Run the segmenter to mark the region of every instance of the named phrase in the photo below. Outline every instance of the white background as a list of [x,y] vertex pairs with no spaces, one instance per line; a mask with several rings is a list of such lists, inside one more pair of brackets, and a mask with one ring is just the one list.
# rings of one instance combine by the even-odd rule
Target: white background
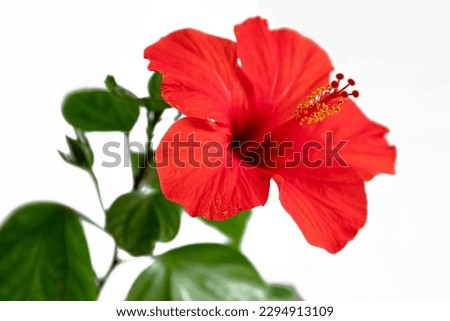
[[[335,255],[309,245],[292,220],[279,205],[277,190],[273,185],[267,206],[256,209],[243,244],[243,249],[267,281],[295,284],[304,297],[311,300],[364,299],[450,299],[450,264],[449,255],[450,237],[449,172],[450,156],[449,110],[450,76],[448,33],[450,26],[446,1],[276,1],[272,0],[250,1],[19,1],[0,0],[0,148],[0,220],[19,205],[34,200],[55,200],[73,207],[102,224],[103,217],[88,175],[64,163],[55,150],[66,149],[64,135],[73,133],[60,114],[60,103],[68,91],[82,87],[100,87],[107,73],[114,75],[118,82],[141,96],[146,95],[147,61],[142,58],[144,48],[173,30],[190,27],[233,39],[233,26],[251,16],[260,15],[268,19],[271,27],[290,27],[313,39],[329,52],[337,70],[356,79],[361,95],[357,102],[368,116],[390,128],[389,141],[398,147],[397,176],[378,176],[367,184],[369,216],[366,226],[344,250]],[[124,141],[119,133],[89,134],[97,154],[95,170],[98,174],[104,201],[107,206],[119,195],[131,188],[130,168],[102,168],[101,145],[110,140]],[[101,298],[107,300],[124,298],[133,280],[152,260],[133,258],[114,273]],[[223,241],[222,236],[185,215],[179,236],[170,245],[157,246],[157,253],[182,244],[204,241]],[[95,268],[102,274],[107,270],[112,250],[112,241],[93,228],[86,227]],[[141,120],[131,138],[136,141],[144,139],[144,125]]]

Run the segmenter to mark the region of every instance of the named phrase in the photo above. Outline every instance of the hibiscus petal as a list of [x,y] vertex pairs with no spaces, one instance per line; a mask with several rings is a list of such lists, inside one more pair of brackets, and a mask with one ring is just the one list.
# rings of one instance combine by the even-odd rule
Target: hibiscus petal
[[[261,169],[243,164],[234,156],[228,145],[230,138],[228,131],[216,123],[203,119],[190,117],[177,120],[164,136],[156,152],[157,169],[163,193],[169,199],[182,205],[191,216],[202,216],[208,219],[221,220],[227,219],[243,211],[265,204],[268,196],[270,176]],[[177,148],[176,145],[183,145],[183,148]]]
[[327,53],[311,40],[290,29],[281,29],[269,31],[267,21],[258,17],[249,19],[234,28],[237,39],[237,52],[242,64],[242,70],[253,85],[253,105],[260,110],[265,107],[271,114],[271,126],[281,124],[293,117],[297,105],[302,102],[313,89],[328,82],[330,73],[333,67]]
[[289,149],[285,151],[286,156],[277,158],[275,154],[271,156],[277,160],[278,167],[284,167],[286,160],[295,158],[294,152],[303,152],[302,158],[308,157],[312,162],[318,159],[324,162],[335,162],[354,168],[362,179],[367,182],[379,173],[395,174],[396,148],[388,143],[385,136],[389,131],[387,128],[368,119],[352,100],[346,100],[339,112],[317,123],[309,125],[299,125],[297,120],[293,119],[272,130],[271,138],[279,144],[288,142],[292,142]]
[[304,169],[301,174],[296,170],[273,176],[279,187],[281,204],[292,217],[310,244],[326,249],[329,253],[337,253],[351,240],[355,237],[357,233],[365,224],[367,215],[367,201],[363,182],[352,169],[327,168]]
[[395,172],[396,148],[388,143],[385,136],[389,131],[389,129],[368,119],[352,100],[346,100],[339,113],[324,120],[322,124],[319,124],[320,130],[324,131],[328,129],[332,131],[334,136],[334,141],[345,140],[349,141],[342,150],[342,157],[349,165],[356,169],[362,178],[366,181],[370,180],[376,175],[381,173],[394,174]]
[[145,49],[144,56],[150,60],[149,69],[163,73],[162,89],[162,96],[170,104],[186,115],[214,119],[221,122],[228,122],[230,110],[243,104],[244,93],[237,75],[237,60],[235,43],[229,40],[207,34],[191,29],[184,29],[172,33]]

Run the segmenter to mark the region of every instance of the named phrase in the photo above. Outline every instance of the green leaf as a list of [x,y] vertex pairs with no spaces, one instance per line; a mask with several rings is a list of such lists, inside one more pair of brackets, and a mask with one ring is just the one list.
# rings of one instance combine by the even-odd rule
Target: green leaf
[[105,85],[109,92],[118,96],[121,97],[128,99],[132,101],[139,101],[139,98],[130,91],[127,89],[117,84],[116,80],[115,80],[114,76],[108,75],[105,80]]
[[69,154],[66,154],[60,151],[58,151],[61,157],[68,163],[77,167],[87,170],[91,169],[93,165],[94,160],[94,156],[91,148],[87,139],[82,131],[76,130],[77,139],[66,136],[66,140],[69,148]]
[[289,285],[279,284],[273,284],[269,285],[269,292],[270,300],[275,301],[302,301],[303,299],[294,287]]
[[165,102],[161,95],[161,90],[162,74],[155,72],[150,79],[148,85],[148,91],[150,95],[150,100],[149,104],[150,110],[157,111],[161,111],[171,106]]
[[20,207],[13,212],[0,229],[0,300],[95,300],[97,292],[94,274],[84,233],[76,212],[72,209],[60,204],[39,202]]
[[229,219],[221,221],[208,220],[201,218],[202,221],[208,225],[218,230],[228,237],[231,241],[230,246],[231,246],[237,249],[239,248],[245,231],[246,226],[251,214],[251,211],[245,211]]
[[143,271],[133,285],[128,295],[127,300],[137,301],[140,300],[167,301],[172,300],[171,291],[171,271],[164,263],[157,259],[151,266]]
[[154,210],[154,212],[158,218],[159,224],[160,225],[158,241],[163,242],[168,242],[174,239],[178,233],[180,227],[181,219],[182,208],[177,204],[168,200],[160,193],[153,193],[152,203]]
[[249,261],[240,253],[227,246],[218,244],[196,244],[186,246],[173,250],[155,258],[155,263],[142,272],[135,281],[128,294],[127,300],[263,300],[267,299],[267,286]]
[[63,103],[62,111],[64,117],[68,123],[77,128],[86,131],[116,131],[129,132],[133,127],[139,115],[139,103],[136,101],[122,98],[112,94],[105,90],[99,89],[85,89],[69,93],[66,97]]
[[160,184],[159,177],[157,173],[156,168],[150,166],[148,167],[147,167],[145,175],[143,180],[146,185],[152,189],[159,193],[162,193],[161,190]]
[[161,189],[160,182],[158,174],[156,168],[153,167],[149,169],[150,173],[146,176],[146,180],[154,190],[158,191],[162,194]]
[[157,241],[166,242],[170,241],[177,235],[180,224],[181,208],[176,204],[169,201],[160,193],[146,194],[136,191],[121,196],[115,201],[107,212],[106,221],[106,229],[114,238],[118,246],[135,256],[151,254]]

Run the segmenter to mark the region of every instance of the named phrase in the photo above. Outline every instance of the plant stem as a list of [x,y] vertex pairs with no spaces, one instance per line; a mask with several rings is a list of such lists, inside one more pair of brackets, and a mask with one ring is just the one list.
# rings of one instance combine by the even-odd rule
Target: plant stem
[[[118,256],[118,249],[116,244],[114,242],[114,247],[113,260],[107,272],[103,278],[97,278],[97,284],[98,290],[97,299],[100,294],[106,282],[110,276],[116,266],[121,262]],[[98,181],[92,169],[89,169],[88,172],[94,183],[98,198],[100,204],[103,212],[106,214],[105,208],[103,204],[102,198],[100,192]],[[105,233],[109,234],[105,229],[96,223],[91,219],[83,214],[79,213],[78,212],[78,216],[83,220],[91,224],[99,229]]]
[[147,140],[146,149],[144,157],[144,166],[140,169],[139,173],[134,181],[133,190],[138,190],[139,186],[144,179],[146,175],[147,170],[149,166],[153,161],[154,153],[152,146],[153,133],[155,128],[161,117],[162,112],[155,112],[147,111]]
[[97,297],[98,298],[104,286],[115,268],[115,267],[121,263],[121,261],[118,257],[118,249],[116,245],[115,244],[114,249],[113,260],[108,270],[103,278],[98,279],[98,285],[97,283],[98,288],[98,292]]
[[[114,245],[114,249],[113,260],[107,272],[103,278],[97,278],[98,295],[99,295],[104,286],[104,285],[116,266],[121,262],[119,258],[118,257],[118,249],[116,245]],[[78,215],[81,219],[90,224],[96,227],[102,231],[103,232],[109,235],[109,233],[103,228],[88,217],[83,214],[79,213],[78,214]]]
[[[124,133],[124,135],[126,146],[126,150],[130,166],[132,176],[133,180],[133,184],[135,183],[134,180],[133,164],[132,161],[132,155],[130,147],[130,137],[129,133]],[[124,156],[125,158],[125,155]]]
[[83,220],[88,223],[96,227],[102,231],[106,233],[105,229],[96,223],[91,219],[85,215],[81,213],[77,213],[80,219]]
[[105,209],[100,192],[98,181],[92,169],[89,169],[88,172],[95,186],[96,191],[98,198],[100,204],[103,212],[105,213]]
[[[137,190],[142,182],[145,178],[147,170],[150,164],[153,160],[154,153],[151,142],[153,137],[153,133],[155,128],[161,117],[162,112],[147,111],[147,144],[146,144],[144,167],[140,169],[139,173],[135,179],[134,178],[133,168],[131,168],[132,172],[132,176],[134,180],[133,186],[133,190]],[[116,266],[122,262],[118,257],[118,249],[116,244],[114,248],[113,260],[109,268],[104,277],[98,279],[98,297],[102,291],[105,284],[114,270]],[[98,197],[102,208],[105,213],[105,210],[100,193],[99,186],[97,179],[95,175],[92,170],[89,170],[90,175],[95,185]],[[129,133],[125,133],[125,140],[127,144],[127,150],[129,158],[131,162],[131,154],[129,137]],[[99,227],[99,226],[94,223],[90,220],[87,221],[92,223]]]

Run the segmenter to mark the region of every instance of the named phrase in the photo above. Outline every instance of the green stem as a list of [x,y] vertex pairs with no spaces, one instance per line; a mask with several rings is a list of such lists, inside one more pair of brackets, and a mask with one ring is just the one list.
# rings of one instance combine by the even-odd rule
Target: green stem
[[146,149],[144,157],[144,167],[140,169],[139,173],[134,181],[133,190],[138,190],[141,183],[145,178],[147,170],[149,166],[153,161],[154,153],[152,146],[153,133],[157,123],[159,122],[162,114],[162,112],[155,112],[147,111],[147,140]]
[[100,192],[99,185],[98,181],[92,169],[89,169],[88,172],[95,186],[96,191],[98,198],[100,204],[103,212],[105,213],[105,209]]
[[81,213],[77,213],[80,219],[96,227],[102,231],[108,234],[103,227],[102,227],[91,219],[85,215]]
[[[150,164],[153,160],[154,152],[152,148],[151,142],[153,138],[153,133],[155,128],[161,117],[162,112],[155,112],[147,111],[147,142],[146,146],[144,167],[140,169],[139,173],[134,181],[133,185],[133,189],[137,190],[142,182],[145,178],[147,170]],[[109,268],[104,277],[98,279],[98,294],[99,296],[104,287],[107,281],[117,265],[118,265],[122,262],[118,257],[118,249],[115,244],[114,251],[113,260]],[[89,173],[95,185],[98,197],[102,208],[105,213],[105,211],[101,196],[100,194],[99,185],[96,177],[92,170],[89,170]],[[129,134],[125,132],[125,138],[127,145],[127,151],[129,154],[130,162],[131,160],[131,154],[130,147]],[[100,227],[88,219],[89,222],[94,224],[100,228]]]
[[[97,278],[98,295],[100,294],[102,289],[103,289],[104,285],[110,276],[117,265],[121,263],[120,259],[118,257],[118,249],[116,245],[114,245],[114,249],[113,260],[107,272],[103,278]],[[79,218],[84,221],[96,227],[103,232],[109,235],[109,234],[105,229],[83,214],[79,213],[78,214]]]
[[148,123],[147,126],[147,139],[149,144],[153,138],[153,136],[154,130],[162,115],[162,112],[157,111],[153,112],[148,111],[147,114]]
[[108,270],[103,278],[99,278],[97,282],[98,292],[97,298],[99,296],[103,289],[107,281],[115,268],[115,267],[121,263],[121,261],[118,257],[118,249],[116,245],[114,248],[113,260]]
[[[114,249],[113,260],[107,272],[103,278],[97,278],[98,294],[100,294],[106,282],[110,276],[116,266],[121,262],[118,257],[118,249],[116,244],[114,244]],[[88,170],[88,171],[94,183],[99,201],[102,209],[105,214],[105,209],[103,203],[100,192],[99,187],[98,181],[92,169]],[[105,233],[109,235],[109,234],[105,229],[88,217],[83,214],[78,213],[79,218],[96,227]]]
[[[130,147],[130,137],[129,133],[124,133],[124,136],[125,140],[127,147],[126,145],[126,150],[130,166],[132,177],[133,179],[134,180],[133,163],[132,162],[132,155]],[[134,184],[136,183],[133,181],[133,185]],[[124,156],[125,158],[125,155]]]
[[[118,247],[114,242],[114,249],[113,260],[107,272],[103,278],[97,278],[98,291],[98,295],[100,294],[106,282],[110,276],[116,266],[121,262],[118,256]],[[90,168],[87,170],[94,184],[97,195],[102,211],[106,216],[106,211],[101,195],[98,180],[92,168]],[[109,235],[109,233],[102,227],[96,223],[91,219],[83,214],[79,213],[78,212],[79,218],[91,224]],[[125,133],[125,137],[127,141],[129,151],[129,135]]]

